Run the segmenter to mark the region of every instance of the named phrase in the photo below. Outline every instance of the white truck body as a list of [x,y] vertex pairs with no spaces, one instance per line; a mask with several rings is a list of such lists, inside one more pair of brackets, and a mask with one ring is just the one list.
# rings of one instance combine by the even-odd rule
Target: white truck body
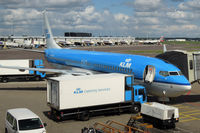
[[124,102],[125,100],[125,82],[124,78],[128,75],[122,74],[99,74],[95,75],[75,76],[70,75],[58,77],[49,78],[47,81],[47,102],[50,106],[50,107],[54,108],[58,110],[71,109],[75,108],[88,107],[92,106],[108,104]]
[[149,102],[151,103],[143,103],[141,107],[141,114],[142,114],[152,117],[162,120],[168,120],[172,118],[178,119],[179,117],[179,113],[178,108],[162,104],[154,102]]
[[[5,66],[12,66],[25,67],[29,67],[30,60],[28,59],[20,59],[22,60],[17,59],[15,60],[0,60],[0,65]],[[29,71],[28,70],[22,71],[20,71],[16,69],[10,69],[4,68],[0,68],[0,76],[5,75],[20,75],[29,74]]]

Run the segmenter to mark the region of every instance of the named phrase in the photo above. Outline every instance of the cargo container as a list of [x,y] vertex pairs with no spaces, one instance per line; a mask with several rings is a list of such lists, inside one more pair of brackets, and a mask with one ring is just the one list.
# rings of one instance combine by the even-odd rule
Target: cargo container
[[103,114],[108,113],[112,113],[133,112],[138,112],[140,109],[140,104],[147,101],[146,91],[144,87],[139,85],[133,85],[133,76],[121,74],[95,74],[97,75],[74,76],[70,75],[58,77],[48,78],[47,81],[47,103],[51,109],[50,113],[52,117],[57,120],[62,120],[72,116],[81,120],[88,120],[90,116]]
[[[13,81],[20,80],[40,80],[40,79],[45,77],[46,75],[45,73],[37,72],[39,71],[25,70],[12,69],[6,68],[0,68],[0,81],[3,82]],[[35,59],[16,59],[14,60],[0,60],[0,65],[5,66],[11,66],[31,68],[44,68],[43,60]]]
[[154,127],[165,128],[175,128],[175,123],[179,121],[179,113],[178,108],[171,106],[166,105],[154,102],[149,102],[151,103],[143,103],[141,107],[141,115],[143,116],[143,120],[152,124],[153,124]]

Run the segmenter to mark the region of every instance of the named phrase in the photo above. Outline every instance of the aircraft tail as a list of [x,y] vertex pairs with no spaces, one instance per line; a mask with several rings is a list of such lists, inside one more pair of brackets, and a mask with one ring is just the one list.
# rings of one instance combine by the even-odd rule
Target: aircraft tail
[[53,37],[53,35],[50,27],[46,13],[46,11],[44,11],[43,14],[44,18],[45,32],[46,41],[47,49],[60,49],[61,47],[57,45]]
[[164,42],[164,36],[161,36],[160,38],[160,42]]

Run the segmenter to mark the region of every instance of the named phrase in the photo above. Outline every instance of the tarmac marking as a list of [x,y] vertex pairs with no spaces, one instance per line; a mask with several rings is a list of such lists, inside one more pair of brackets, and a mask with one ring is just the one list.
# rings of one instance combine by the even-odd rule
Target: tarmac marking
[[198,103],[185,103],[187,104],[195,106],[200,106],[200,104]]
[[200,112],[198,113],[193,113],[189,115],[196,115],[200,114]]
[[186,133],[194,133],[188,130],[186,130],[182,128],[176,127],[176,129],[179,129],[177,130],[182,131]]
[[186,122],[196,120],[200,120],[200,119],[196,118],[191,118],[193,119],[181,120],[179,121],[182,122]]
[[[176,105],[174,106],[180,109],[186,109],[186,110],[182,112],[180,110],[179,115],[180,115],[179,122],[187,122],[195,120],[200,120],[200,118],[196,117],[195,116],[195,115],[199,115],[200,114],[200,110],[194,109],[196,110],[191,110],[187,109],[192,107],[191,106],[192,105],[194,104],[188,103],[187,104],[186,106],[185,106],[180,104],[178,105]],[[194,106],[197,105],[196,106],[200,104],[195,104],[194,105]],[[187,105],[191,105],[190,106],[187,106]]]
[[181,112],[178,114],[182,114],[194,112],[199,112],[200,110],[191,110],[189,111]]
[[186,115],[182,116],[181,115],[180,119],[188,118],[188,116],[184,116]]
[[180,104],[178,105],[173,105],[173,106],[177,107],[180,106],[184,106]]
[[190,115],[183,115],[189,118],[193,118],[198,119],[197,117],[194,117]]
[[189,106],[178,106],[179,109],[185,108],[189,108]]
[[[180,122],[186,122],[196,120],[200,120],[199,118],[191,116],[193,115],[200,114],[200,113],[184,114],[180,113],[181,117],[179,118],[182,119],[186,118],[186,120],[180,120]],[[193,112],[191,111],[187,111],[187,113],[189,112]],[[183,115],[183,116],[182,117],[182,115]],[[188,118],[190,119],[187,119]]]

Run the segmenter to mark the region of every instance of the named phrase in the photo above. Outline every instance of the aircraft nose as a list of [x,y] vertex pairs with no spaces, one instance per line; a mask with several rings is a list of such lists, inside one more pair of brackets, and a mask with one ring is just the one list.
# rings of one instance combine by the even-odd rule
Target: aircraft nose
[[189,85],[182,86],[182,90],[188,92],[186,91],[190,91],[192,87],[191,88],[191,84]]
[[181,89],[183,92],[187,92],[191,90],[191,88],[192,88],[190,83],[185,76],[180,76],[179,80],[181,84]]
[[186,92],[190,91],[192,87],[191,86],[190,82],[184,77],[182,78],[186,80],[182,80],[185,81],[182,83],[184,83],[181,88],[182,88],[182,91]]

